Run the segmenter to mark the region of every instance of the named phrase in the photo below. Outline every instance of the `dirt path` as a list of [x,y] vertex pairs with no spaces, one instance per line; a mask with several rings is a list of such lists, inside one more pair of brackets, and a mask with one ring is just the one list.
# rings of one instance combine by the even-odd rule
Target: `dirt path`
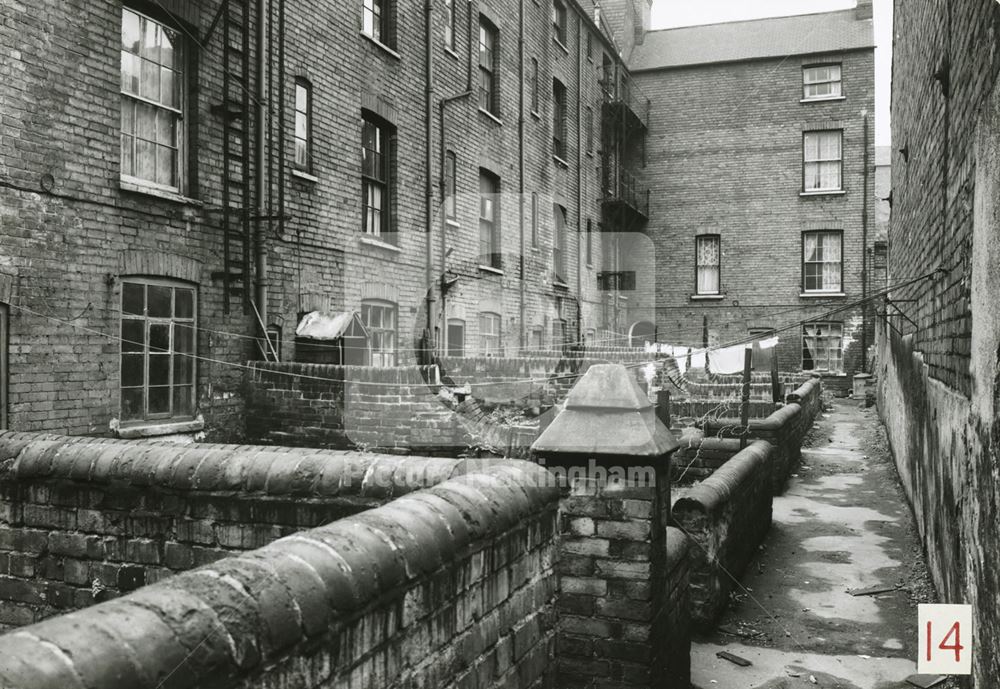
[[[742,582],[747,590],[737,594],[715,633],[692,644],[692,684],[699,689],[784,689],[814,687],[849,689],[913,689],[904,679],[915,672],[917,603],[933,599],[909,509],[902,493],[875,411],[858,409],[858,403],[840,399],[818,421],[803,450],[803,461],[784,494],[774,499],[772,528],[756,562],[752,563]],[[752,661],[751,667],[739,667],[715,656],[722,649]],[[853,596],[847,591],[872,587],[890,587],[894,590],[879,595]]]

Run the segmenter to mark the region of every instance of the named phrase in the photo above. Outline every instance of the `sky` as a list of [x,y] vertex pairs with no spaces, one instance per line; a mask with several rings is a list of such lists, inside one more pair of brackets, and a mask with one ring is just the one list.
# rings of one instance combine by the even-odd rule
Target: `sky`
[[[853,0],[653,0],[652,13],[652,28],[656,29],[766,17],[810,13],[855,7]],[[875,145],[890,145],[889,106],[891,75],[892,21],[892,0],[873,0],[876,50],[876,75]]]

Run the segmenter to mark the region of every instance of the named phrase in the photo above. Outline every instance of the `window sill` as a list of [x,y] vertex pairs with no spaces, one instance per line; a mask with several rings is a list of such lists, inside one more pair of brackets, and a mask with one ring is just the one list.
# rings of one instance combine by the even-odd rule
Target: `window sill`
[[689,300],[698,301],[720,301],[726,298],[726,294],[693,294],[689,296]]
[[559,280],[554,280],[551,285],[555,288],[563,290],[569,290],[569,285]]
[[459,229],[461,226],[457,220],[449,218],[445,220],[445,225],[450,228]]
[[561,41],[557,35],[553,35],[553,39],[554,43],[562,49],[566,55],[570,54],[569,48]]
[[392,48],[371,36],[363,31],[359,31],[360,35],[372,43],[390,56],[397,60],[401,60],[401,55]]
[[200,416],[194,419],[181,421],[166,421],[161,423],[147,422],[119,427],[116,432],[117,437],[124,439],[135,439],[200,432],[204,429],[204,419]]
[[537,120],[540,120],[540,115],[539,111],[535,110],[531,110],[530,114],[533,117]]
[[503,127],[503,121],[497,116],[491,112],[480,107],[479,112],[487,117],[498,125]]
[[846,194],[846,190],[818,190],[814,191],[804,191],[799,193],[799,197],[828,196],[841,196]]
[[150,185],[137,180],[122,177],[119,182],[119,187],[122,191],[153,196],[159,198],[181,204],[200,207],[204,205],[201,201],[183,195],[176,192]]
[[311,174],[301,170],[296,169],[292,169],[291,173],[293,177],[295,177],[304,181],[315,183],[319,182],[319,178]]
[[831,298],[843,298],[847,296],[847,294],[842,292],[804,292],[799,295],[800,298],[812,298],[816,299]]
[[846,100],[846,96],[833,96],[831,97],[826,97],[806,98],[800,99],[800,103],[804,104],[807,103],[824,102],[841,101]]
[[445,53],[456,60],[461,60],[460,55],[452,48],[446,46],[444,49]]
[[569,169],[569,163],[558,155],[553,154],[553,159],[557,164],[565,169]]
[[371,246],[390,251],[400,253],[401,249],[397,246],[369,236],[361,236],[358,241],[364,245]]
[[478,269],[482,272],[503,276],[506,273],[501,269],[490,266],[482,265],[478,265]]

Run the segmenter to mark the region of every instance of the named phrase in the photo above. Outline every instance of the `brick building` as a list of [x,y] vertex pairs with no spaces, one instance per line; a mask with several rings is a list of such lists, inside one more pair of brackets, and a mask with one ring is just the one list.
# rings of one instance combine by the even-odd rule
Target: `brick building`
[[1000,611],[996,604],[1000,583],[995,563],[1000,550],[997,523],[1000,483],[997,473],[1000,318],[996,295],[1000,292],[1000,232],[996,202],[1000,194],[1000,86],[1000,53],[995,48],[1000,29],[1000,5],[976,0],[914,3],[897,0],[894,5],[894,34],[892,108],[892,210],[889,233],[889,280],[895,288],[880,309],[877,365],[879,404],[900,476],[914,511],[940,602],[972,604],[975,645],[973,673],[963,686],[993,687],[1000,669]]
[[649,229],[656,247],[656,326],[660,340],[693,347],[731,342],[776,329],[781,334],[777,352],[781,370],[818,371],[843,381],[862,366],[862,351],[872,340],[865,334],[863,309],[851,306],[867,293],[863,255],[873,220],[874,47],[871,2],[861,1],[856,9],[662,30],[648,33],[628,59],[634,80],[652,100],[644,179],[653,193]]
[[[596,9],[593,0],[442,0],[431,3],[367,0],[321,5],[274,0],[133,0],[99,3],[49,1],[6,6],[0,27],[3,127],[0,149],[0,367],[3,424],[17,429],[133,435],[187,432],[239,423],[241,363],[253,358],[323,356],[384,366],[415,362],[425,350],[500,355],[527,348],[556,350],[584,339],[616,338],[652,313],[651,290],[635,290],[635,273],[652,267],[626,265],[649,211],[632,173],[645,129],[643,102],[630,87],[621,51],[642,36],[649,0],[613,0]],[[349,331],[363,338],[357,346],[331,351],[294,340],[301,317],[311,311],[358,314]]]

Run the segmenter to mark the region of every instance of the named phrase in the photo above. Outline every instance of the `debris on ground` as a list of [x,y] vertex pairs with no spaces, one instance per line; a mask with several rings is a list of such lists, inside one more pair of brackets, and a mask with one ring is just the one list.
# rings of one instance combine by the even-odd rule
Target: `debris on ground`
[[854,597],[863,596],[869,596],[893,592],[900,590],[903,586],[897,585],[892,586],[877,586],[861,589],[848,589],[848,593]]
[[751,661],[726,651],[720,651],[716,653],[717,657],[728,661],[742,667],[747,667],[752,665]]

